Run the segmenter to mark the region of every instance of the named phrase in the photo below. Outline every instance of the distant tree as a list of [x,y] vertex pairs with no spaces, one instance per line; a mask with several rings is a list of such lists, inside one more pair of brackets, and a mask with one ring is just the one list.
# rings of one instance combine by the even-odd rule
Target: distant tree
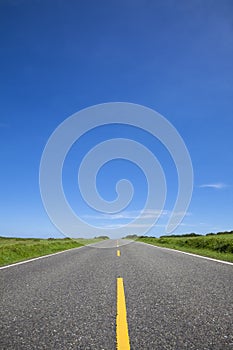
[[139,237],[135,234],[131,234],[129,235],[128,235],[124,238],[131,239],[136,239]]
[[222,232],[218,232],[217,235],[231,234],[233,234],[233,231],[226,231]]
[[195,233],[190,233],[188,234],[172,235],[164,235],[159,237],[162,238],[174,238],[189,237],[198,237],[202,235]]

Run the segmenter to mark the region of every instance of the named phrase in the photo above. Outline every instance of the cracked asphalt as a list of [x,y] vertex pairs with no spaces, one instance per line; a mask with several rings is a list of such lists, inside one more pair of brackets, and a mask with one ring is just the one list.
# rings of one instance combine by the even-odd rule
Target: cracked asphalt
[[[0,270],[0,350],[23,349],[54,349],[109,350],[116,349],[116,277],[122,277],[124,282],[130,343],[132,350],[152,350],[175,349],[216,350],[233,349],[233,266],[199,258],[135,242],[119,241],[119,249],[116,240],[109,240],[97,244],[98,249],[92,246],[75,249],[56,255]],[[116,250],[121,250],[121,256],[117,257]]]

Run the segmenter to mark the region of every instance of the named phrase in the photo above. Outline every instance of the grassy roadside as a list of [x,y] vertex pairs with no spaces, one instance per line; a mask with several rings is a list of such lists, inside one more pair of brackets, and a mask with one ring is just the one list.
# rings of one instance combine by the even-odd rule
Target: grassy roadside
[[75,240],[67,238],[61,239],[39,239],[33,238],[29,239],[21,238],[12,238],[0,237],[0,266],[2,266],[26,260],[33,258],[50,254],[66,250],[83,246],[89,244],[94,243],[103,240],[99,238],[89,239],[84,239],[80,238]]
[[161,247],[165,247],[186,252],[192,253],[203,256],[210,257],[215,259],[233,262],[233,234],[224,234],[220,235],[216,235],[193,237],[163,237],[159,238],[147,237],[138,237],[137,241],[146,243]]

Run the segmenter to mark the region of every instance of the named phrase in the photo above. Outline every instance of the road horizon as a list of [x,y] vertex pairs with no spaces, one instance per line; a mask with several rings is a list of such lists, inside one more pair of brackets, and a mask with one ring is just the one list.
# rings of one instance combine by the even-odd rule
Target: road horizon
[[125,240],[108,240],[57,254],[7,268],[0,271],[2,303],[1,308],[1,349],[96,349],[139,349],[232,349],[233,341],[232,329],[233,325],[232,292],[233,279],[232,266],[215,261],[202,258],[123,239]]

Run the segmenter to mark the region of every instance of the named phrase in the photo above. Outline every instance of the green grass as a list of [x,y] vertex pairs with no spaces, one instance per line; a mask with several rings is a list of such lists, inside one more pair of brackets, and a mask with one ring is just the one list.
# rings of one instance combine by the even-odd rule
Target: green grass
[[63,251],[68,249],[80,247],[88,244],[95,243],[103,239],[98,238],[92,239],[84,239],[82,238],[73,240],[68,238],[60,239],[39,239],[33,238],[29,239],[19,238],[12,238],[0,237],[0,266],[2,266],[26,260],[28,259]]
[[233,262],[233,234],[222,234],[216,235],[193,237],[163,237],[159,238],[147,237],[141,237],[136,240],[157,246],[170,248],[182,251],[213,258],[215,259]]

